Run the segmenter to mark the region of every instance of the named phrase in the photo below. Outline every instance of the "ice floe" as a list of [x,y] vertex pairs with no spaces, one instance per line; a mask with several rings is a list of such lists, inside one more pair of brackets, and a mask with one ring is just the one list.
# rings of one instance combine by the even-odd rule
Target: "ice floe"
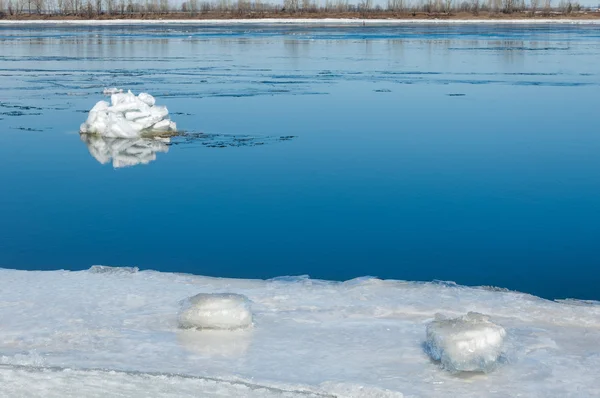
[[475,372],[488,372],[495,369],[501,356],[504,339],[506,332],[504,328],[491,322],[486,315],[470,312],[463,316],[449,319],[439,315],[427,327],[426,333],[427,337],[427,350],[432,359],[440,361],[443,367],[452,372],[460,372],[464,371]]
[[248,298],[242,295],[230,293],[216,293],[212,294],[204,293],[200,293],[186,300],[179,316],[179,325],[183,328],[214,329],[235,329],[246,328],[252,324],[252,315]]
[[136,96],[129,90],[127,93],[115,93],[111,95],[111,103],[100,101],[90,110],[86,122],[81,125],[80,132],[86,134],[95,134],[107,137],[120,138],[134,138],[139,137],[143,134],[156,134],[176,131],[176,124],[170,120],[167,107],[155,105],[154,97],[146,93],[141,93]]
[[113,87],[114,88],[106,88],[103,90],[103,94],[106,95],[110,95],[120,93],[124,92],[123,91],[123,89],[121,89]]
[[106,164],[112,161],[113,168],[117,168],[128,167],[143,164],[147,164],[157,159],[156,154],[160,152],[166,153],[169,149],[170,138],[165,137],[139,138],[121,138],[107,137],[94,134],[80,134],[80,138],[86,145],[90,153],[96,160],[102,164]]

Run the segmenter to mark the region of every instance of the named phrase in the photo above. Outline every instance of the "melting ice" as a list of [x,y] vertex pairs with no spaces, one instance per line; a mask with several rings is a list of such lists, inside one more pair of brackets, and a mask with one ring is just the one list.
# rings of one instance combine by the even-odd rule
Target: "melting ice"
[[136,96],[129,90],[127,93],[112,93],[111,98],[111,103],[104,101],[99,101],[90,111],[86,122],[81,125],[80,132],[96,134],[107,137],[124,138],[134,138],[139,137],[144,133],[152,134],[176,131],[176,124],[169,119],[168,109],[163,106],[155,105],[155,98],[148,93],[141,93]]
[[[94,397],[124,395],[132,397],[159,396],[195,397],[201,390],[205,397],[229,396],[258,397],[282,396],[293,397],[563,397],[600,396],[600,386],[597,381],[600,364],[600,307],[599,303],[554,302],[521,293],[434,283],[420,283],[363,278],[344,282],[331,282],[300,278],[280,278],[273,280],[224,279],[123,268],[95,267],[87,271],[21,271],[0,269],[0,279],[5,289],[0,289],[0,397]],[[245,319],[246,296],[251,303],[253,327],[244,329],[226,330],[181,329],[181,303],[200,293],[194,302],[205,309],[202,321]],[[490,373],[451,373],[428,355],[427,342],[435,341],[456,368],[495,361],[499,350],[507,361]],[[449,319],[436,319],[436,313],[444,313]],[[226,305],[219,299],[236,297]],[[231,292],[242,296],[213,295]],[[462,348],[474,349],[472,354]]]
[[486,373],[495,369],[501,356],[504,338],[506,334],[504,328],[491,322],[487,316],[471,312],[458,318],[448,319],[438,314],[435,320],[427,326],[427,349],[431,357],[436,361],[440,361],[443,367],[452,372],[459,372],[463,371],[474,372],[481,371]]

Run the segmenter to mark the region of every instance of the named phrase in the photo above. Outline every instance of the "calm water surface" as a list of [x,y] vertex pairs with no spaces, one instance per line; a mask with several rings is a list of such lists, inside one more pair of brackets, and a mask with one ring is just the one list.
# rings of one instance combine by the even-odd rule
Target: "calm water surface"
[[[218,276],[254,278],[307,274],[315,278],[342,280],[364,275],[411,280],[451,280],[461,284],[502,286],[543,296],[600,299],[600,27],[588,26],[463,26],[414,25],[393,27],[150,26],[100,27],[0,26],[0,267],[24,269],[84,269],[94,264],[117,265]],[[167,146],[136,142],[80,139],[78,128],[106,86],[152,92],[189,136]],[[119,152],[128,163],[157,158],[149,163],[114,169],[101,152]]]

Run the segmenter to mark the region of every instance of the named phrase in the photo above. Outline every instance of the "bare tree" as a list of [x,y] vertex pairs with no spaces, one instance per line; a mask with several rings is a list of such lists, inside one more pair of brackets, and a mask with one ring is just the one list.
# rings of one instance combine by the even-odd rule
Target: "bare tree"
[[361,2],[359,4],[359,9],[363,12],[369,11],[372,10],[373,6],[373,0],[361,0]]
[[544,0],[544,15],[550,15],[551,9],[551,0]]
[[43,12],[44,4],[44,0],[33,0],[33,3],[34,9],[37,14],[41,14]]
[[514,0],[504,0],[502,1],[503,5],[503,12],[510,14],[513,12],[514,8]]
[[491,0],[492,4],[490,8],[491,8],[493,12],[498,13],[502,8],[502,0]]
[[92,3],[92,0],[88,0],[85,6],[85,13],[88,19],[89,18],[93,18],[94,14],[94,7]]
[[167,0],[160,0],[160,11],[163,13],[168,13],[169,9],[169,1]]
[[530,0],[530,12],[531,16],[535,16],[536,13],[539,6],[539,0]]
[[388,0],[387,8],[391,11],[401,11],[403,8],[403,0]]
[[298,10],[299,2],[299,0],[285,0],[284,3],[284,9],[288,11],[292,11],[293,12]]

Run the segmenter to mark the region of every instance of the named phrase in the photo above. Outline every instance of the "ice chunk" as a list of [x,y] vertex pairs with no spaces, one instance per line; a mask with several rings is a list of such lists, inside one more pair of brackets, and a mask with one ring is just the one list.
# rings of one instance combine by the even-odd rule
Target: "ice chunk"
[[156,153],[161,152],[168,152],[169,138],[132,138],[128,139],[122,138],[114,138],[88,134],[81,134],[80,138],[87,146],[90,153],[96,160],[102,164],[108,163],[112,160],[113,167],[118,168],[150,163],[156,159]]
[[427,337],[426,346],[429,355],[436,361],[440,361],[443,367],[452,372],[470,371],[479,372],[489,372],[495,368],[502,353],[503,341],[506,333],[504,328],[489,321],[489,317],[479,313],[469,312],[468,314],[457,318],[447,319],[438,315],[427,327],[426,333]]
[[242,295],[230,293],[216,293],[212,294],[202,293],[194,296],[186,300],[183,308],[179,316],[179,327],[184,328],[215,329],[235,329],[246,328],[252,324],[252,315],[248,298]]
[[140,93],[138,96],[138,98],[149,106],[154,106],[155,104],[155,98],[151,95],[147,93]]
[[141,93],[137,96],[130,91],[124,93],[110,89],[106,89],[104,94],[111,93],[111,103],[104,101],[98,102],[90,111],[86,122],[81,125],[80,132],[101,135],[106,137],[133,138],[141,136],[142,132],[153,133],[162,133],[176,130],[176,124],[169,119],[168,110],[165,106],[155,106],[155,99],[151,94]]
[[112,87],[114,88],[106,88],[103,90],[103,94],[106,95],[110,95],[118,93],[122,93],[124,91],[121,89],[116,88]]

